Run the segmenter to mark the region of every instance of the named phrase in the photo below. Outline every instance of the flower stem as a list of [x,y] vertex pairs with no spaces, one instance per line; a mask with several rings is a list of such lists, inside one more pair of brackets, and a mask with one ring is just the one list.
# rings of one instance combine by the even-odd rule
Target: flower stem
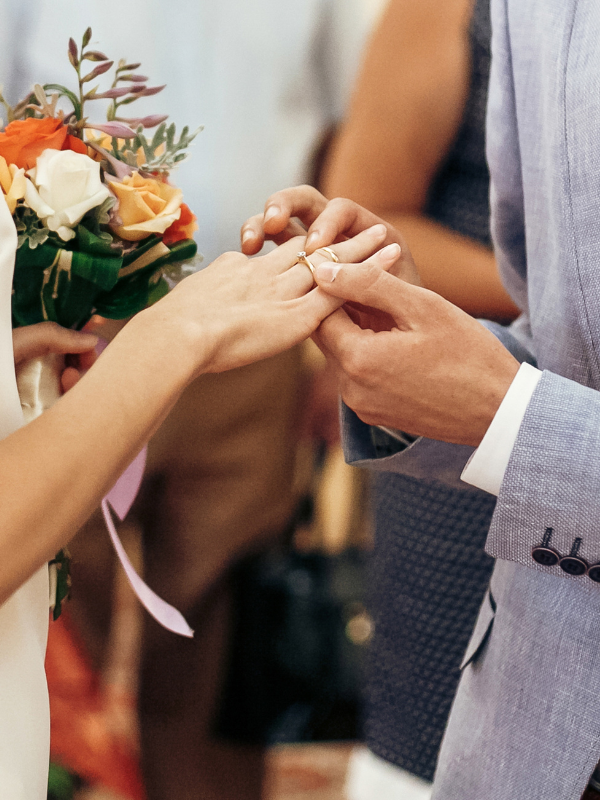
[[7,123],[12,122],[14,117],[12,108],[6,100],[0,90],[0,104],[6,109],[7,115]]

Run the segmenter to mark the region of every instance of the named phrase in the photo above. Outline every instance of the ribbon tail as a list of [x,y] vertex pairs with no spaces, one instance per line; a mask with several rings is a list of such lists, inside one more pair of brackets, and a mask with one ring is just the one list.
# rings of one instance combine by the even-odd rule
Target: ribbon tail
[[180,612],[157,595],[141,578],[136,572],[127,555],[116,530],[107,499],[106,497],[102,502],[101,506],[106,525],[113,545],[130,583],[136,595],[151,616],[161,625],[168,630],[185,637],[192,638],[194,633]]

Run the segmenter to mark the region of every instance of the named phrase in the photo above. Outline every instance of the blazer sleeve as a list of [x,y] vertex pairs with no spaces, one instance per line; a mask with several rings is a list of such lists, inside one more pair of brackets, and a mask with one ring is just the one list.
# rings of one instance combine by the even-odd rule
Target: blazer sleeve
[[[600,582],[600,567],[590,570],[600,559],[600,392],[548,371],[542,375],[525,413],[501,486],[486,546],[490,555],[591,585],[589,579]],[[522,169],[516,110],[509,18],[506,0],[492,0],[492,60],[487,119],[487,152],[491,178],[492,232],[497,260],[504,283],[522,309],[527,307],[527,269]]]
[[[493,556],[559,575],[582,578],[584,566],[600,562],[600,405],[600,392],[545,370],[531,399],[524,417],[504,477],[485,549]],[[541,546],[555,553],[546,554],[548,563],[539,564],[533,554]],[[600,581],[600,569],[589,574],[592,579]],[[567,557],[567,561],[559,565],[558,559]]]

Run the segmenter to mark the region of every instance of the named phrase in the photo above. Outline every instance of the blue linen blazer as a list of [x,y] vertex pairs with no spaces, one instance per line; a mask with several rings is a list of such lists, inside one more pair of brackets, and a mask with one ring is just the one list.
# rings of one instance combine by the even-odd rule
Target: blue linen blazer
[[[440,755],[432,800],[578,800],[600,756],[600,584],[585,575],[568,575],[559,565],[543,566],[532,559],[532,551],[551,529],[550,546],[564,557],[573,550],[590,565],[600,562],[600,3],[596,0],[492,0],[492,69],[489,94],[487,144],[491,178],[492,234],[503,281],[524,314],[510,330],[493,329],[522,360],[534,358],[544,373],[527,410],[500,491],[485,549],[498,560],[464,663],[463,674]],[[351,463],[457,483],[471,449],[422,439],[403,452],[383,454],[379,442],[351,411],[343,411],[346,457]]]

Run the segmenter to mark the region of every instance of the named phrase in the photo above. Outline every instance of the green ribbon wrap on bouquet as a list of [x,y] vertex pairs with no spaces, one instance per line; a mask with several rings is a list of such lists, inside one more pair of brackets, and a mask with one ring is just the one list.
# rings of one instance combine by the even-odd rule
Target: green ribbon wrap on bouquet
[[196,255],[197,247],[193,240],[181,241],[169,248],[156,236],[149,237],[142,244],[126,254],[80,224],[75,238],[66,245],[50,240],[32,250],[26,242],[17,250],[13,286],[12,307],[13,327],[28,325],[48,320],[56,322],[65,327],[81,329],[94,313],[112,319],[126,319],[161,298],[168,290],[168,285],[163,276],[163,269],[167,265],[188,260]]

